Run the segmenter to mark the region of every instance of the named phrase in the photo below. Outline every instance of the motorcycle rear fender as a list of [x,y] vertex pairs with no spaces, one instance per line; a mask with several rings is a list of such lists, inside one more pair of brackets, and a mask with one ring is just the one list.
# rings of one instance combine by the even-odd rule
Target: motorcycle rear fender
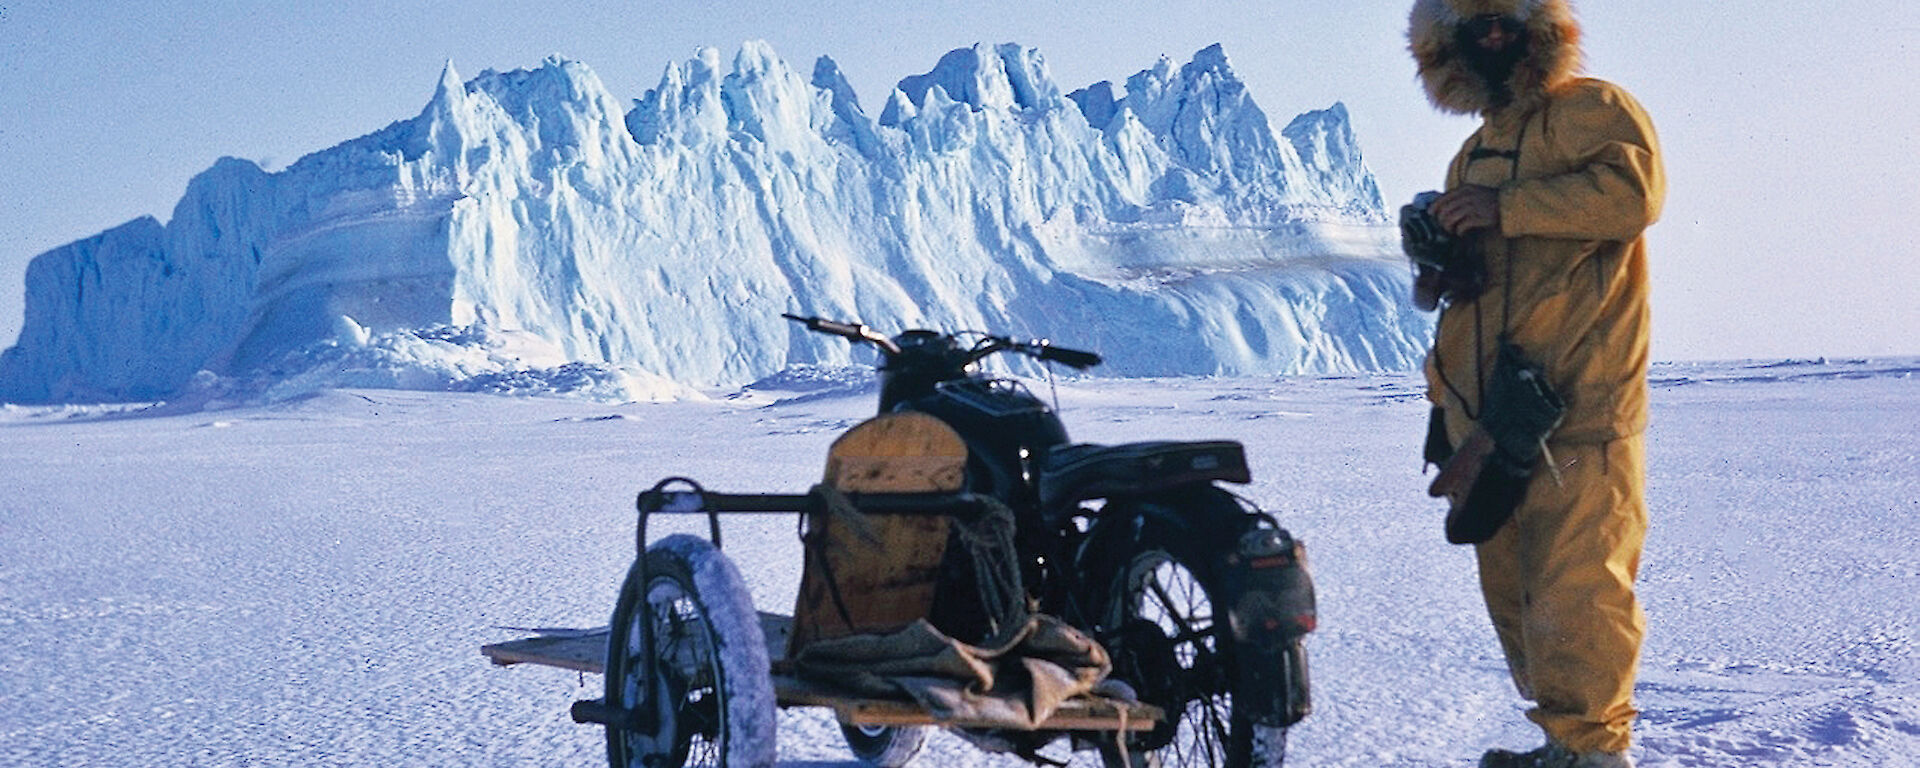
[[1165,491],[1177,491],[1217,481],[1247,483],[1251,479],[1243,446],[1234,440],[1206,441],[1149,441],[1115,445],[1079,444],[1052,447],[1046,454],[1036,482],[1043,507],[1062,507],[1092,498],[1151,497]]
[[1080,572],[1086,574],[1114,573],[1126,560],[1149,545],[1163,548],[1194,570],[1197,577],[1214,584],[1223,576],[1224,554],[1229,552],[1242,534],[1256,526],[1261,516],[1247,511],[1233,495],[1208,483],[1194,483],[1153,493],[1112,497],[1095,513],[1079,551]]
[[[1148,547],[1161,547],[1180,560],[1207,587],[1217,606],[1225,606],[1236,659],[1234,678],[1237,706],[1245,705],[1248,715],[1263,724],[1287,726],[1301,719],[1312,709],[1303,638],[1317,624],[1315,600],[1303,544],[1258,512],[1247,511],[1233,495],[1206,482],[1167,491],[1111,499],[1096,514],[1079,551],[1080,573],[1096,578],[1118,572],[1132,556]],[[1096,591],[1107,585],[1087,584]]]
[[1151,545],[1164,548],[1196,573],[1227,609],[1236,641],[1253,646],[1277,647],[1291,644],[1317,626],[1316,600],[1303,544],[1283,528],[1262,524],[1268,517],[1245,509],[1233,495],[1209,484],[1197,484],[1145,496],[1113,498],[1096,514],[1079,551],[1080,573],[1090,574],[1114,573],[1125,559]]

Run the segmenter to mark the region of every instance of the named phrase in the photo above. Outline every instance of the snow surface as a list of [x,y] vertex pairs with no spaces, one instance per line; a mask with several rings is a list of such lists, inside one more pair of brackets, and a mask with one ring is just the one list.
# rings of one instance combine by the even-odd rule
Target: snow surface
[[[377,390],[326,391],[257,406],[0,407],[0,764],[25,768],[84,765],[601,766],[600,730],[567,721],[569,702],[599,696],[599,678],[539,667],[492,668],[477,647],[521,635],[504,627],[604,625],[632,554],[632,497],[666,474],[690,475],[721,491],[802,491],[819,476],[829,441],[868,414],[874,393],[843,370],[811,369],[705,399],[611,405],[574,399]],[[1637,750],[1642,766],[1892,766],[1920,764],[1920,604],[1920,360],[1656,365],[1649,450],[1652,526],[1641,584],[1651,628],[1636,696],[1643,712]],[[1247,443],[1256,481],[1245,490],[1308,543],[1323,611],[1312,649],[1317,710],[1293,732],[1293,766],[1469,766],[1484,747],[1531,747],[1539,738],[1522,716],[1479,605],[1469,550],[1445,545],[1418,459],[1426,408],[1411,374],[1062,381],[1057,392],[1076,440],[1233,438]],[[729,518],[724,541],[763,610],[789,610],[800,570],[793,520],[785,516]],[[852,765],[828,716],[806,709],[782,711],[779,754],[784,766]],[[941,735],[920,765],[1018,766]],[[659,524],[658,536],[702,527],[680,519]]]
[[[1181,66],[1166,60],[1125,80],[1063,94],[1038,51],[1012,44],[953,50],[927,73],[904,78],[872,119],[831,58],[803,77],[763,43],[747,42],[728,63],[712,48],[666,68],[657,87],[624,106],[585,64],[551,58],[535,69],[484,73],[464,83],[449,63],[423,112],[270,173],[249,161],[226,157],[192,181],[167,223],[142,218],[38,256],[27,271],[25,324],[15,345],[0,354],[0,402],[92,402],[169,397],[207,371],[225,377],[314,379],[335,373],[339,357],[372,338],[522,335],[542,341],[566,363],[588,366],[600,390],[633,384],[621,399],[666,394],[664,384],[737,387],[797,364],[847,364],[847,345],[801,332],[778,318],[783,310],[901,326],[965,327],[1058,338],[1110,351],[1106,375],[1243,374],[1411,369],[1419,360],[1432,321],[1409,306],[1409,272],[1342,105],[1304,114],[1275,130],[1215,45]],[[473,390],[475,375],[514,376],[555,366],[481,350],[415,358],[386,355],[389,382],[338,380],[334,385]]]

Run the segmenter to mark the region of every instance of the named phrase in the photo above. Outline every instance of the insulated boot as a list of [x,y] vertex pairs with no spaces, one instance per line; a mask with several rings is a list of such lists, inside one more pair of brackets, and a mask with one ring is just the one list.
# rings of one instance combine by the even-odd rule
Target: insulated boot
[[1530,751],[1517,753],[1499,749],[1490,750],[1481,757],[1478,768],[1635,768],[1632,759],[1624,752],[1589,752],[1576,754],[1555,743],[1550,743]]

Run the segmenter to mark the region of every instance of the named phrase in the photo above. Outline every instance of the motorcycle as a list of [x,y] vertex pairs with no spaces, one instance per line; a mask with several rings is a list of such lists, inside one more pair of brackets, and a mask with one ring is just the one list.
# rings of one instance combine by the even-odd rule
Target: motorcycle
[[[1234,441],[1162,441],[1109,445],[1074,444],[1057,412],[1015,379],[986,372],[982,361],[1003,353],[1083,371],[1102,362],[1096,353],[987,333],[910,330],[889,336],[858,323],[782,314],[809,330],[878,349],[879,413],[916,412],[934,416],[952,428],[967,445],[966,490],[994,497],[1013,512],[1015,555],[1028,602],[1089,634],[1106,649],[1114,665],[1110,678],[1167,714],[1154,728],[1091,744],[1110,766],[1279,766],[1284,759],[1287,729],[1311,712],[1309,670],[1303,638],[1316,627],[1316,607],[1303,544],[1260,508],[1220,486],[1251,481],[1242,445]],[[918,749],[922,726],[845,728],[854,753],[872,764],[893,768]],[[961,627],[976,619],[961,612],[935,621]],[[963,572],[971,565],[961,559],[946,565]]]

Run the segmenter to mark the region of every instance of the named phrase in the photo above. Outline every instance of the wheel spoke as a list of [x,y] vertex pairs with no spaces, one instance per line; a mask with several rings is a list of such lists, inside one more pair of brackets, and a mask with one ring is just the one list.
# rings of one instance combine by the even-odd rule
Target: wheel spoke
[[710,627],[698,603],[669,583],[662,583],[655,590],[656,655],[670,692],[671,711],[662,714],[672,719],[677,740],[676,751],[685,750],[684,766],[720,765],[721,760],[721,733],[725,723],[720,711],[723,698],[715,687],[717,660],[713,651]]
[[[614,642],[609,649],[607,704],[648,714],[637,732],[612,724],[607,729],[609,761],[614,768],[651,768],[655,766],[718,766],[732,761],[747,764],[771,763],[775,752],[771,681],[749,594],[737,571],[710,543],[695,537],[674,535],[651,547],[629,573],[614,615]],[[721,638],[717,633],[720,627],[751,627],[751,637]],[[754,738],[732,738],[739,734],[753,734]]]
[[1229,768],[1265,768],[1278,765],[1284,750],[1284,729],[1259,729],[1251,722],[1234,717],[1230,639],[1224,638],[1215,597],[1187,564],[1166,550],[1154,549],[1139,553],[1118,580],[1117,615],[1110,619],[1120,651],[1116,656],[1116,675],[1124,671],[1140,688],[1143,699],[1163,707],[1176,720],[1130,741],[1132,760],[1122,764],[1116,752],[1106,755],[1110,765],[1154,765],[1163,768],[1191,768],[1225,766]]
[[1224,716],[1216,698],[1202,698],[1201,706],[1205,714],[1204,723],[1207,730],[1205,744],[1211,765],[1225,765],[1224,747],[1230,740],[1230,724]]

